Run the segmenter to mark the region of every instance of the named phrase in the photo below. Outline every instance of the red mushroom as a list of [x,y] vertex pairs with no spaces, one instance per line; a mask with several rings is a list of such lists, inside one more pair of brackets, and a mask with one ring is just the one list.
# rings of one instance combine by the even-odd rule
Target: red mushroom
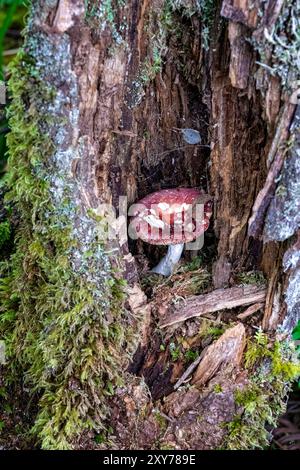
[[[212,206],[211,197],[197,188],[177,188],[163,190],[150,194],[138,202],[136,208],[133,212],[133,217],[131,225],[135,232],[135,236],[150,244],[159,245],[168,245],[168,251],[156,267],[152,269],[152,272],[166,276],[171,275],[175,266],[178,262],[181,256],[185,243],[193,241],[201,235],[207,230],[212,212]],[[203,211],[198,211],[199,207],[203,207]]]

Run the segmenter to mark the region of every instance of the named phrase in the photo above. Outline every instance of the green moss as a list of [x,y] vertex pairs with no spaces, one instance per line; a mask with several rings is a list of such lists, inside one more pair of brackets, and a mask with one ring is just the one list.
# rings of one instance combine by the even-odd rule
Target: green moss
[[215,15],[217,4],[214,0],[199,0],[196,2],[190,3],[183,0],[167,0],[171,8],[176,11],[180,11],[182,15],[186,16],[191,17],[196,14],[198,15],[201,21],[201,27],[202,47],[208,51],[211,38],[211,31]]
[[[295,359],[297,358],[294,349],[293,352],[294,360],[289,360],[285,359],[285,358],[289,352],[289,346],[285,343],[282,344],[276,341],[273,348],[272,357],[271,355],[272,363],[272,375],[280,379],[285,382],[291,382],[300,377],[300,361]],[[283,350],[286,349],[286,351]]]
[[206,332],[207,336],[211,336],[215,339],[219,338],[223,333],[224,333],[225,329],[224,327],[209,327]]
[[266,279],[261,271],[251,271],[247,272],[242,272],[237,275],[237,282],[240,284],[247,285],[251,284],[252,285],[262,285],[266,283]]
[[261,391],[257,385],[253,384],[253,385],[246,388],[242,390],[237,390],[235,394],[235,400],[236,404],[244,407],[245,411],[246,412],[253,413],[255,410],[257,406],[264,402],[263,395],[262,397]]
[[291,383],[300,375],[300,364],[293,343],[275,341],[273,345],[269,343],[268,336],[259,330],[249,344],[245,357],[245,367],[251,370],[255,367],[255,372],[249,383],[244,389],[235,391],[235,401],[239,411],[233,420],[226,424],[228,434],[224,444],[225,448],[234,450],[245,449],[264,448],[269,445],[270,437],[266,427],[274,427],[280,414],[284,412],[287,394]]
[[155,420],[156,420],[159,426],[162,431],[165,431],[167,427],[167,421],[165,417],[157,410],[155,410],[154,413]]
[[198,351],[194,351],[190,349],[191,350],[186,351],[184,355],[184,358],[186,362],[191,362],[195,361],[198,357],[199,356],[199,352]]
[[254,341],[249,342],[247,350],[245,354],[245,367],[248,369],[253,367],[257,361],[261,360],[268,356],[271,353],[268,349],[268,336],[260,330],[255,334]]
[[202,340],[210,337],[214,340],[219,338],[225,331],[226,327],[229,325],[221,324],[217,326],[209,320],[207,319],[202,319],[198,334],[199,336]]
[[7,219],[6,221],[0,223],[0,249],[4,246],[6,242],[8,242],[11,236],[11,228],[10,223]]
[[173,342],[172,341],[169,345],[169,349],[172,360],[175,362],[179,359],[181,355],[181,351],[180,346],[175,346],[177,345]]
[[142,67],[142,69],[140,73],[140,79],[144,86],[145,85],[154,79],[157,74],[161,71],[163,61],[161,55],[160,56],[160,51],[158,46],[154,46],[152,52],[152,56],[151,58],[146,60]]
[[[82,241],[88,246],[81,246],[81,238],[73,231],[79,221],[77,205],[72,200],[73,187],[61,170],[56,167],[53,161],[58,141],[55,137],[55,128],[64,128],[66,120],[56,115],[56,84],[47,83],[42,74],[41,65],[37,66],[33,55],[21,52],[11,67],[10,89],[13,99],[9,113],[11,132],[8,137],[9,153],[9,192],[7,198],[14,203],[20,216],[20,221],[15,240],[15,250],[9,261],[1,264],[0,299],[0,337],[5,340],[8,364],[6,375],[8,381],[24,380],[32,395],[38,402],[38,412],[32,432],[39,440],[43,449],[71,449],[75,440],[86,429],[92,429],[98,433],[105,429],[105,420],[108,414],[107,397],[113,394],[114,388],[122,383],[123,372],[136,344],[136,334],[133,330],[133,317],[129,317],[123,306],[125,297],[124,284],[120,274],[112,269],[103,247],[96,238]],[[43,38],[39,41],[38,58],[51,57],[52,52]],[[64,199],[57,202],[52,187],[53,182],[63,185]],[[85,214],[80,221],[81,226],[98,223]],[[80,259],[80,264],[74,267],[74,256]],[[34,45],[36,38],[31,37],[30,41]]]
[[203,260],[201,255],[193,258],[190,262],[185,264],[183,267],[184,271],[194,271],[199,269],[204,265]]
[[174,446],[173,446],[169,444],[163,444],[158,447],[162,450],[175,450]]
[[278,397],[272,402],[270,397],[270,393],[265,393],[255,382],[243,390],[236,392],[235,399],[237,404],[244,411],[236,415],[232,421],[226,425],[228,433],[225,448],[231,450],[249,450],[257,448],[266,448],[269,444],[270,436],[266,428],[267,425],[274,427],[276,423],[276,418],[282,413],[284,406],[283,397]]
[[218,394],[223,392],[223,389],[221,385],[220,384],[216,384],[214,387],[213,391]]
[[112,45],[110,50],[113,53],[115,45],[116,44],[120,44],[123,42],[122,33],[126,30],[127,26],[123,21],[118,27],[115,19],[118,9],[124,7],[127,1],[123,0],[116,0],[114,3],[113,0],[102,0],[101,2],[94,0],[85,0],[85,17],[86,21],[89,26],[97,31],[103,32],[108,26],[112,34],[112,38],[115,44],[113,45]]

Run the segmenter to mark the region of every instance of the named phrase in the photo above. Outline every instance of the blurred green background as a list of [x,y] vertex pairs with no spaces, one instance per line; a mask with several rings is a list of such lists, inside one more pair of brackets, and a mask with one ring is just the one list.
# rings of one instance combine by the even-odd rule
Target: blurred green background
[[[22,31],[24,28],[26,14],[28,10],[28,0],[0,0],[0,80],[6,84],[9,78],[8,65],[10,61],[14,58],[23,41],[22,35]],[[0,104],[0,185],[6,170],[6,163],[7,159],[6,136],[8,129],[8,125],[6,117],[6,107],[9,102],[9,97],[6,91],[6,104]]]

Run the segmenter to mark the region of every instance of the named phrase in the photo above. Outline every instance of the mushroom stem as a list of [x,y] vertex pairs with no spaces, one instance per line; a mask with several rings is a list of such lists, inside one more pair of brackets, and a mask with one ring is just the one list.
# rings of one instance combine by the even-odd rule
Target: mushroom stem
[[183,251],[184,245],[184,243],[180,244],[178,244],[170,245],[169,244],[167,253],[161,260],[151,271],[151,272],[165,276],[170,276],[172,273],[176,264],[177,264],[181,257]]

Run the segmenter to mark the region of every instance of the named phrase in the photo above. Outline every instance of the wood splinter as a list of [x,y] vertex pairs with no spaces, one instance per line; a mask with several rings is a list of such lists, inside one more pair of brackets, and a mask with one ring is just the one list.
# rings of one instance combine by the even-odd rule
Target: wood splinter
[[247,318],[255,313],[256,313],[264,307],[264,303],[260,302],[254,304],[249,307],[243,312],[238,315],[237,316],[238,319],[243,319]]
[[203,358],[200,362],[191,383],[197,387],[201,387],[204,385],[222,369],[227,366],[238,367],[241,362],[246,343],[246,334],[244,325],[240,323],[226,330],[218,340],[217,340],[208,347]]

